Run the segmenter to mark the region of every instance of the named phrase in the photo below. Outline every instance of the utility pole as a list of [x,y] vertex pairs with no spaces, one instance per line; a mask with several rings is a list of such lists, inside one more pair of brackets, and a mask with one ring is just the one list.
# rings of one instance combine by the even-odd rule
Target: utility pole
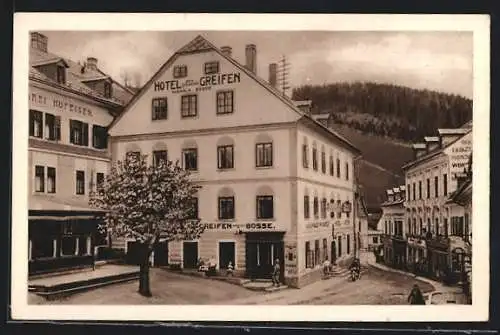
[[285,55],[283,55],[281,59],[278,63],[278,83],[283,95],[286,95],[287,91],[290,89],[289,80],[290,68],[290,64],[287,60]]

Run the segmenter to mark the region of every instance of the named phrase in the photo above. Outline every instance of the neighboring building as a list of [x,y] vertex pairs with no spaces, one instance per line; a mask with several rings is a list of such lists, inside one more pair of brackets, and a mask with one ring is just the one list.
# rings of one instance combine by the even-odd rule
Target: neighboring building
[[357,208],[356,213],[358,236],[358,244],[360,250],[368,250],[370,242],[369,238],[368,219],[369,215],[364,201],[364,199],[361,195],[357,200]]
[[407,198],[405,204],[405,219],[408,229],[408,263],[416,264],[415,271],[429,276],[433,278],[454,282],[458,281],[463,271],[461,250],[467,250],[466,243],[469,238],[469,228],[465,221],[466,215],[463,207],[448,203],[449,197],[458,187],[460,179],[468,165],[468,161],[472,151],[472,135],[471,122],[461,128],[455,129],[438,129],[438,136],[424,138],[425,143],[414,144],[415,160],[404,166],[407,190]]
[[381,206],[383,213],[379,222],[379,230],[383,230],[383,239],[382,243],[384,246],[383,257],[384,255],[384,263],[395,268],[404,269],[406,268],[406,233],[404,225],[404,218],[405,212],[404,208],[405,194],[405,185],[386,190],[387,199]]
[[34,274],[83,266],[93,265],[94,244],[99,243],[96,229],[100,213],[88,207],[88,195],[104,177],[108,171],[110,160],[107,143],[107,128],[114,116],[119,114],[124,104],[132,97],[132,93],[99,70],[96,58],[88,58],[85,67],[49,52],[47,37],[34,31],[31,36],[29,84],[29,150],[28,155],[29,203],[29,274]]
[[235,273],[254,278],[269,278],[276,258],[281,262],[282,278],[289,286],[301,286],[320,278],[324,258],[330,258],[341,264],[352,258],[354,246],[352,205],[354,197],[353,160],[361,153],[351,143],[314,120],[274,87],[256,75],[256,45],[246,45],[246,66],[241,65],[231,57],[231,47],[217,48],[199,35],[174,54],[144,86],[110,128],[113,160],[121,160],[130,152],[140,152],[160,159],[179,160],[185,169],[192,171],[192,179],[201,186],[195,205],[205,231],[198,240],[169,242],[163,249],[162,259],[167,259],[169,264],[186,268],[196,268],[199,258],[216,260],[219,269],[225,269],[230,261],[235,267]]
[[382,245],[383,237],[383,232],[378,230],[376,230],[368,229],[367,234],[367,239],[366,237],[367,243],[367,250],[369,251],[378,250],[378,248]]

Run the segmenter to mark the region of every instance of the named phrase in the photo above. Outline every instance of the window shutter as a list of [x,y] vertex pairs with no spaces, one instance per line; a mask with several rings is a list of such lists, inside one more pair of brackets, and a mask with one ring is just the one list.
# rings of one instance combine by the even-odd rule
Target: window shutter
[[88,140],[88,124],[86,123],[81,123],[83,130],[83,145],[88,146],[89,141]]
[[30,109],[29,116],[29,123],[30,121],[29,128],[29,134],[30,136],[34,136],[34,120],[35,122],[34,112],[31,110]]
[[56,116],[55,118],[54,125],[54,130],[55,140],[60,140],[61,138],[61,118],[60,116]]

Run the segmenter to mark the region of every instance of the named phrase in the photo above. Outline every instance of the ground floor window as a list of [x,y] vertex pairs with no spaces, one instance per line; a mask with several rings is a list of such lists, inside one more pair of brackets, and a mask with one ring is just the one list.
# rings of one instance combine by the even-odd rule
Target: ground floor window
[[322,260],[323,262],[328,259],[328,254],[327,243],[327,239],[323,239],[323,256]]
[[310,242],[308,241],[306,242],[305,243],[305,250],[306,264],[306,268],[313,268],[314,266],[314,259],[313,250],[311,249]]
[[350,235],[347,235],[347,245],[346,243],[347,250],[347,254],[350,254]]
[[37,237],[36,239],[32,239],[32,245],[31,249],[32,255],[32,259],[43,258],[54,257],[54,239],[51,237]]
[[77,246],[76,246],[78,242],[77,243],[78,238],[76,238],[73,236],[63,236],[61,239],[61,256],[65,256],[74,255],[76,254]]
[[338,236],[338,257],[341,257],[342,255],[342,236]]
[[315,240],[314,256],[314,265],[316,265],[320,263],[320,244],[319,240]]

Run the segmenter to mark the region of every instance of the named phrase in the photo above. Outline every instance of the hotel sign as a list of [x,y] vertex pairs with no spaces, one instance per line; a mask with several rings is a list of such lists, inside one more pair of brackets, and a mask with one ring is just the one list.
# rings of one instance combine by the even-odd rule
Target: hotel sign
[[472,141],[469,134],[458,141],[449,148],[447,152],[450,160],[449,165],[451,178],[456,179],[457,175],[463,174],[464,170],[468,168],[469,161],[469,157],[472,152]]
[[169,91],[173,93],[194,93],[209,90],[214,86],[240,83],[240,72],[235,73],[226,73],[209,75],[203,76],[197,79],[191,79],[181,80],[177,79],[171,80],[163,80],[155,81],[153,85],[155,92]]

